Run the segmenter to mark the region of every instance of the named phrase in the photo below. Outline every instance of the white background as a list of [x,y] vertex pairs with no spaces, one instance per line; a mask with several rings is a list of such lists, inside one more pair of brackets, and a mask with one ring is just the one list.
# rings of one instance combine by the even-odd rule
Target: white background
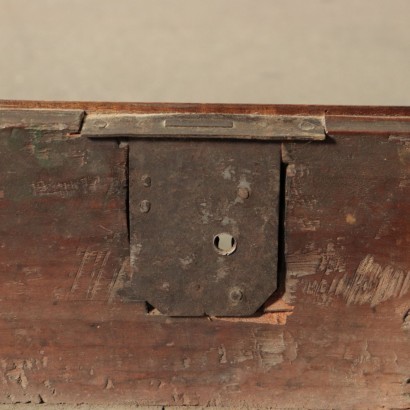
[[16,99],[201,102],[410,105],[410,0],[280,0],[4,0],[0,0],[0,99]]

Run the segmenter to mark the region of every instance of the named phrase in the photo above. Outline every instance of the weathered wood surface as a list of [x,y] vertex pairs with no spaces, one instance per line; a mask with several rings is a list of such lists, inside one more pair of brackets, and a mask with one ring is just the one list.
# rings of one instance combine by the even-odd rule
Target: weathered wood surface
[[[116,293],[130,277],[126,206],[126,173],[127,147],[115,141],[94,141],[62,131],[45,132],[16,127],[0,133],[0,402],[95,403],[134,403],[156,405],[212,405],[290,408],[406,408],[410,405],[410,145],[404,140],[391,141],[387,136],[338,136],[316,143],[285,143],[281,155],[287,164],[286,206],[286,272],[281,272],[282,285],[261,316],[253,318],[172,318],[145,313],[143,303],[123,303]],[[293,110],[304,113],[314,108],[264,107],[265,112]],[[386,108],[385,114],[410,116],[410,110]],[[336,114],[354,114],[354,108],[332,108]],[[228,112],[243,112],[253,108],[220,107]],[[356,108],[357,114],[372,115],[371,109]],[[210,110],[205,106],[190,107],[199,111]],[[375,116],[384,113],[381,107],[373,111]],[[66,108],[82,108],[80,103]]]
[[68,133],[74,133],[79,131],[84,117],[84,110],[74,109],[70,110],[42,109],[14,109],[0,108],[0,129],[11,129],[16,128],[33,129],[41,131],[64,131]]
[[37,130],[32,131],[17,128],[0,132],[0,216],[0,269],[2,274],[0,284],[2,300],[67,300],[106,300],[112,297],[115,286],[114,273],[122,275],[124,258],[128,253],[126,206],[126,149],[120,149],[116,141],[102,141],[92,142],[84,138],[74,138],[59,132],[44,134]]
[[374,117],[381,116],[410,116],[409,107],[379,106],[339,106],[317,105],[278,105],[256,104],[207,104],[185,103],[141,103],[119,102],[74,102],[27,101],[11,100],[0,100],[0,104],[1,108],[36,109],[70,109],[68,110],[77,109],[84,110],[88,113],[122,113],[126,114],[131,113],[219,113],[235,114],[298,115],[311,115],[315,116],[330,115],[337,115],[370,116]]

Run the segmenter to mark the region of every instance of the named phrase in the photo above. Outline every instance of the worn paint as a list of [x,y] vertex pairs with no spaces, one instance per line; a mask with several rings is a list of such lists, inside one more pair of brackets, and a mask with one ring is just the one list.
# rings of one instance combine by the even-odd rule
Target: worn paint
[[234,167],[231,165],[230,165],[224,169],[222,173],[223,178],[226,180],[232,180],[234,177],[236,172]]
[[330,279],[323,277],[313,280],[301,280],[302,292],[307,295],[315,295],[324,304],[328,304],[332,301],[334,297],[342,297],[345,301],[347,305],[356,304],[362,305],[369,304],[372,308],[391,298],[400,298],[407,294],[410,288],[410,271],[408,271],[388,265],[384,266],[375,262],[374,256],[370,255],[366,255],[363,259],[354,273],[350,275],[346,272],[343,276],[337,276]]
[[31,361],[17,360],[13,364],[13,368],[5,373],[6,378],[12,383],[19,385],[23,390],[27,389],[29,382],[25,371],[32,369]]
[[410,271],[408,271],[388,265],[383,266],[375,262],[374,256],[370,255],[366,255],[359,265],[353,277],[348,280],[346,276],[340,279],[338,283],[330,290],[336,295],[342,295],[347,304],[369,304],[373,307],[391,298],[399,298],[405,295],[410,289]]
[[283,354],[286,348],[282,334],[275,338],[271,334],[260,331],[255,334],[255,350],[258,358],[260,361],[261,368],[268,369],[283,362]]
[[354,214],[348,213],[345,218],[346,222],[347,223],[351,225],[352,225],[356,224],[356,218]]
[[[120,289],[129,279],[126,262],[129,255],[125,210],[124,159],[115,143],[87,141],[78,137],[70,141],[61,139],[55,147],[65,153],[63,166],[54,168],[52,182],[74,181],[87,175],[102,177],[98,191],[70,196],[33,196],[32,183],[50,181],[47,169],[39,168],[37,159],[27,150],[6,150],[8,134],[3,132],[0,151],[16,165],[10,169],[5,161],[0,161],[2,226],[0,268],[2,289],[0,301],[1,358],[8,363],[0,372],[0,398],[2,402],[45,401],[52,403],[107,403],[122,402],[170,405],[174,402],[232,407],[278,407],[339,408],[340,404],[349,409],[389,407],[407,408],[409,395],[409,291],[403,294],[405,274],[409,271],[407,247],[409,243],[407,182],[409,173],[407,157],[399,161],[396,144],[380,138],[340,138],[323,143],[293,144],[287,159],[305,168],[297,184],[288,191],[288,214],[285,221],[287,278],[293,282],[293,303],[276,304],[277,309],[293,310],[282,327],[262,322],[241,319],[169,318],[159,315],[145,315],[141,304],[116,300],[117,291],[112,291],[113,303],[106,303],[108,289]],[[54,296],[68,294],[83,257],[76,251],[111,251],[101,279],[102,288],[92,301],[85,298],[96,257],[89,255],[72,299],[63,300]],[[15,361],[34,356],[43,351],[24,372],[28,383],[26,389],[6,376],[6,371],[14,371]],[[369,295],[354,295],[347,307],[349,279]],[[91,155],[82,167],[80,159],[68,156],[83,149]],[[384,297],[377,297],[379,286],[370,280],[385,276]],[[322,222],[313,230],[305,229],[296,219]],[[400,274],[404,280],[398,293],[388,291],[387,282],[398,286]],[[276,298],[286,297],[289,285],[282,282]],[[215,270],[211,274],[236,274],[236,270]],[[356,224],[346,223],[348,212],[356,217]],[[194,109],[189,107],[162,106],[155,109]],[[236,196],[237,179],[233,183],[231,204]],[[98,266],[105,258],[101,255],[94,272],[98,277]],[[382,273],[387,267],[394,268],[390,276]],[[258,192],[253,188],[248,204]],[[343,277],[339,295],[334,294]],[[272,110],[269,106],[250,110]],[[331,301],[324,306],[322,295]],[[48,356],[47,367],[40,359]],[[106,390],[108,379],[114,387]],[[397,112],[386,108],[378,112]]]
[[[326,250],[316,249],[311,250],[309,245],[305,250],[288,255],[287,262],[287,269],[286,292],[283,299],[286,303],[293,304],[295,301],[295,297],[298,285],[302,283],[311,283],[308,281],[301,281],[305,276],[309,276],[319,274],[327,276],[346,272],[346,263],[343,255],[343,250],[337,245],[330,241],[326,246]],[[323,288],[323,283],[329,282],[324,278],[321,288]]]
[[105,390],[109,390],[114,389],[114,385],[112,380],[109,378],[108,377],[105,385]]

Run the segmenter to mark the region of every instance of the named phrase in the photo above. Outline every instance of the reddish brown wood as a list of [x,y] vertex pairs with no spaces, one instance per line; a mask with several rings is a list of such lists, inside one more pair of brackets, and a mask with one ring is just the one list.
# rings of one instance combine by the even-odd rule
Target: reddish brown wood
[[121,112],[130,113],[159,113],[176,112],[217,113],[258,114],[299,115],[335,115],[390,116],[410,116],[410,107],[374,106],[337,106],[315,105],[279,105],[245,104],[204,104],[182,103],[142,103],[120,102],[65,102],[0,100],[0,108],[31,108],[54,109],[81,109],[91,113],[97,112],[106,113],[117,113]]
[[[0,133],[0,402],[133,403],[167,405],[212,405],[289,408],[407,408],[410,403],[410,217],[410,148],[405,140],[390,141],[387,136],[339,136],[315,143],[285,143],[281,156],[287,164],[286,211],[286,272],[280,272],[282,283],[279,292],[272,298],[268,313],[252,318],[172,318],[145,312],[143,303],[123,303],[115,291],[129,279],[126,203],[126,171],[127,147],[114,141],[93,141],[61,131],[46,132],[13,128]],[[86,110],[159,112],[184,110],[193,111],[311,113],[330,112],[349,115],[410,115],[408,108],[134,105],[73,103],[67,104],[3,102],[2,106],[82,109]]]
[[39,131],[32,131],[17,128],[0,132],[0,150],[1,154],[0,169],[0,264],[1,278],[0,285],[2,300],[47,300],[51,302],[62,300],[112,300],[119,282],[128,273],[126,268],[128,253],[126,202],[126,175],[125,171],[127,152],[126,148],[120,148],[115,141],[90,141],[85,138],[73,138],[61,132],[43,134]]

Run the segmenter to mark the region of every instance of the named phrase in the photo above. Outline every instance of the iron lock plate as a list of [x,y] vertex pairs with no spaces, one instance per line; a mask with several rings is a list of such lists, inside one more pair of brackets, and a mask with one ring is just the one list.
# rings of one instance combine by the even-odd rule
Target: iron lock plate
[[165,314],[182,316],[219,315],[249,315],[255,312],[276,289],[280,159],[279,144],[266,144],[257,142],[205,141],[139,140],[130,144],[130,191],[131,261],[134,270],[134,285],[138,295]]
[[321,120],[317,118],[233,115],[120,115],[98,115],[87,117],[82,134],[91,137],[129,137],[129,195],[131,283],[127,290],[135,298],[146,301],[164,314],[175,316],[248,316],[254,313],[277,288],[278,233],[280,177],[280,141],[285,139],[322,140],[325,136]]

